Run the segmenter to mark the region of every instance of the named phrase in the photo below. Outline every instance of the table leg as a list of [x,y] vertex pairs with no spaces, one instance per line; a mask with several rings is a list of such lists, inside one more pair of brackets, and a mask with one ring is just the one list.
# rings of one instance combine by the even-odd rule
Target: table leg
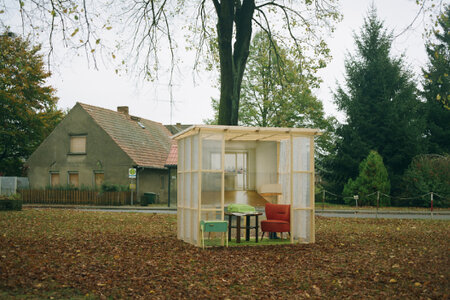
[[239,243],[240,243],[240,237],[241,221],[241,216],[236,216],[236,222],[237,220],[236,229],[236,242]]
[[255,232],[256,236],[255,234],[256,243],[258,243],[258,227],[259,229],[258,220],[258,215],[254,216],[256,217]]
[[232,221],[232,215],[227,216],[229,217],[228,228],[228,241],[231,241],[231,237]]
[[246,241],[249,241],[250,239],[250,217],[248,214],[246,217]]

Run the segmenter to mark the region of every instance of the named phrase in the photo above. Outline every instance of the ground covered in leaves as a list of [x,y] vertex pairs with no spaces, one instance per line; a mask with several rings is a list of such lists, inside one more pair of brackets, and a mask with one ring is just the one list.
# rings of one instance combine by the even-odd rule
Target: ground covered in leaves
[[88,299],[121,298],[189,299],[214,298],[220,299],[267,298],[289,299],[306,298],[402,298],[445,299],[449,298],[450,246],[450,222],[426,220],[396,220],[316,218],[316,244],[249,247],[211,248],[204,251],[176,239],[176,216],[136,213],[82,212],[72,210],[26,210],[19,212],[0,212],[0,298],[61,298]]

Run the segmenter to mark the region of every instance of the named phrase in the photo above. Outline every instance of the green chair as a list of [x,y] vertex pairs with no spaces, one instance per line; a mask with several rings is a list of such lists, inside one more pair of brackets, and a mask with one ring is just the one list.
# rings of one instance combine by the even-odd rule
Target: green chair
[[226,234],[225,239],[227,248],[228,246],[228,223],[227,221],[215,220],[201,220],[200,223],[200,227],[202,235],[202,247],[204,250],[204,233],[207,232],[221,232]]

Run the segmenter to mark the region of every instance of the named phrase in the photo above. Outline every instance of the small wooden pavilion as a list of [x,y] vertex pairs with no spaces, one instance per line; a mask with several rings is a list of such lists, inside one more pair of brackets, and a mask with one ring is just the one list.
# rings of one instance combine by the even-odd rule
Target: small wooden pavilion
[[[314,216],[314,136],[321,134],[318,129],[296,128],[272,128],[229,126],[195,125],[177,134],[173,137],[178,143],[178,238],[197,246],[201,245],[200,220],[224,220],[225,205],[248,199],[247,203],[252,204],[253,194],[263,200],[261,207],[266,200],[258,194],[264,190],[265,195],[271,194],[267,187],[278,186],[281,191],[276,193],[273,202],[281,204],[290,204],[291,242],[313,243],[315,241]],[[241,193],[241,197],[236,197],[236,193]]]

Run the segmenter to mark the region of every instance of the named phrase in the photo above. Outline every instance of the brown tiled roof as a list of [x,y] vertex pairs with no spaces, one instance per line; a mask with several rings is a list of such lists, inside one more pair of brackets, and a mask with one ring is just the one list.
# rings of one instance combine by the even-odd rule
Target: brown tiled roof
[[167,166],[177,166],[178,151],[177,142],[175,141],[173,141],[170,151],[165,164]]
[[107,109],[81,103],[78,103],[94,120],[138,166],[157,168],[164,168],[170,149],[172,143],[170,137],[171,133],[160,123],[128,115]]

